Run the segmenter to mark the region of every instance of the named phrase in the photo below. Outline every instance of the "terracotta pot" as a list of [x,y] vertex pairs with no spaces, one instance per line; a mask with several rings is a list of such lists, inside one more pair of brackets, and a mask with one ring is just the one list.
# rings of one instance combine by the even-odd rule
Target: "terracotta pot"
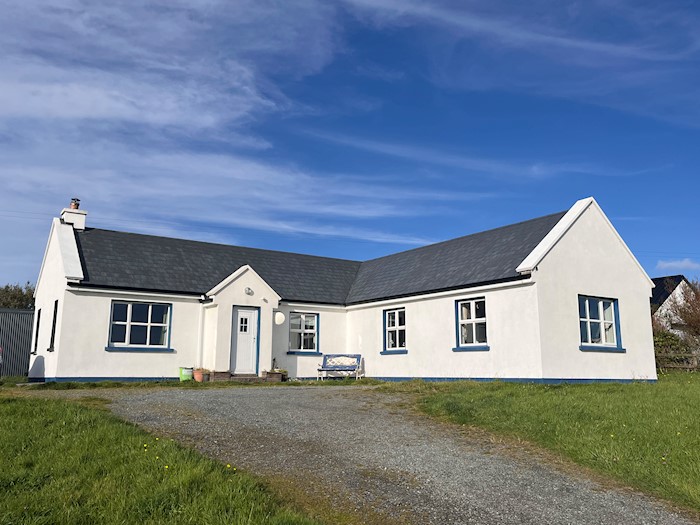
[[194,370],[193,373],[193,377],[196,382],[205,382],[209,380],[209,373],[205,372],[201,370]]

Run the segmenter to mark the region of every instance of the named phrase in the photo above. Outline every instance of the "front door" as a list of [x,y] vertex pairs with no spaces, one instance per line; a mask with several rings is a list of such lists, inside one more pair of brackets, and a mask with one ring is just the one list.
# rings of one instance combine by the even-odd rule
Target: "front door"
[[258,325],[258,310],[249,308],[238,307],[234,307],[233,311],[232,328],[231,359],[230,369],[233,374],[257,374],[257,347]]

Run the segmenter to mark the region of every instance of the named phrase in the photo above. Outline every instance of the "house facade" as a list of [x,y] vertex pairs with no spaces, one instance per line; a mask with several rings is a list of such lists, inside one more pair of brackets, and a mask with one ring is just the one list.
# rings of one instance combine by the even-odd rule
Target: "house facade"
[[656,379],[649,301],[653,284],[593,198],[577,201],[568,211],[363,262],[344,260],[88,228],[84,210],[67,209],[53,222],[36,290],[36,312],[30,379],[46,381],[175,378],[180,366],[196,366],[235,376],[261,375],[275,366],[287,370],[291,378],[313,378],[324,354],[362,354],[364,376],[387,379],[423,378],[428,380],[493,379],[542,382]]
[[681,320],[678,317],[674,310],[677,305],[683,304],[687,297],[692,291],[690,283],[684,275],[674,275],[655,278],[651,280],[655,284],[651,300],[652,318],[658,325],[675,334],[681,336],[683,333]]

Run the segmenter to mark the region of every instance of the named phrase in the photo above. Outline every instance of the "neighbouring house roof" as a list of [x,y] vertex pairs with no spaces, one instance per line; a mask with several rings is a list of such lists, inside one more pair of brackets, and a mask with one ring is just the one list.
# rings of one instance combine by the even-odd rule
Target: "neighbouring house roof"
[[673,293],[680,283],[688,280],[682,275],[676,275],[672,276],[668,276],[653,278],[652,280],[655,286],[652,291],[651,304],[654,311],[658,309],[669,297]]
[[203,295],[244,264],[250,265],[284,300],[328,304],[352,304],[503,281],[520,278],[516,268],[566,213],[563,212],[410,250],[363,262],[130,233],[90,228],[75,233],[85,276],[79,285],[123,289],[133,289]]

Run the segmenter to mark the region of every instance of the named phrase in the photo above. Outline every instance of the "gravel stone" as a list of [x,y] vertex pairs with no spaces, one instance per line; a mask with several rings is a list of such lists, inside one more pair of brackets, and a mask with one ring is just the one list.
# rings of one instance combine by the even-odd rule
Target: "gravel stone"
[[116,414],[153,432],[179,439],[209,456],[264,476],[282,474],[312,491],[322,490],[338,497],[338,505],[353,502],[356,508],[419,524],[606,524],[625,525],[660,524],[669,525],[697,523],[661,502],[631,490],[609,486],[570,469],[564,469],[526,451],[512,453],[513,446],[489,442],[485,436],[431,420],[406,408],[406,397],[379,393],[363,387],[255,387],[251,388],[126,390],[99,393],[112,399],[111,408]]

